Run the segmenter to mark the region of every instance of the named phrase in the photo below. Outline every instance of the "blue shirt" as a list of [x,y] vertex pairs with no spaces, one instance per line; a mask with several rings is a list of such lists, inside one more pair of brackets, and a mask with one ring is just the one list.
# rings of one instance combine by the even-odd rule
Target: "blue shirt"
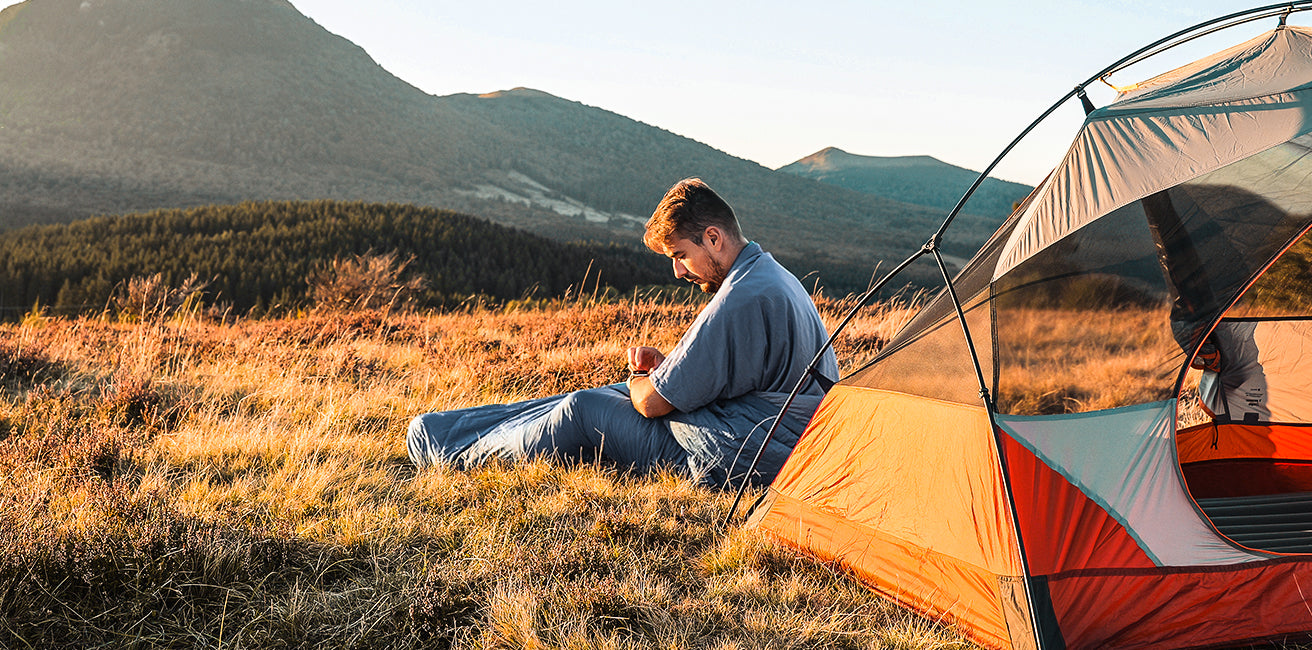
[[[724,282],[675,347],[649,377],[654,389],[678,410],[687,413],[722,400],[728,400],[755,393],[774,402],[791,390],[829,337],[810,297],[796,278],[753,241],[740,252]],[[838,367],[833,350],[827,350],[818,368],[827,378],[838,379]],[[823,390],[812,380],[803,394],[822,396]]]

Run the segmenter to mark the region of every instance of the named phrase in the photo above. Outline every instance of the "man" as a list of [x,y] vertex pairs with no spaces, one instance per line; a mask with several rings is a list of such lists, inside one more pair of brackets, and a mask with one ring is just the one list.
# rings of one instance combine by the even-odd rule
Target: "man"
[[[663,466],[678,469],[711,486],[740,485],[756,452],[788,395],[828,337],[811,299],[795,277],[743,235],[732,209],[700,179],[687,179],[670,188],[646,225],[644,244],[671,259],[675,277],[694,283],[714,296],[668,356],[649,346],[628,349],[631,379],[620,384],[506,405],[493,405],[421,415],[412,421],[407,438],[410,457],[419,466],[447,462],[466,467],[493,457],[522,458],[544,455],[566,458],[604,456],[624,467],[646,472]],[[768,484],[782,466],[824,393],[814,380],[809,382],[782,422],[750,481]],[[829,379],[839,374],[833,351],[828,349],[818,370]],[[738,455],[749,436],[754,443]]]

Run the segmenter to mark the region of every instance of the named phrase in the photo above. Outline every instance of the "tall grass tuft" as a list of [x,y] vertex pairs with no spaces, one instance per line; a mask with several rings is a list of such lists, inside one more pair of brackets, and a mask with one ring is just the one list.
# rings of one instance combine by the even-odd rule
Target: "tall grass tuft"
[[166,283],[162,272],[151,275],[132,277],[120,284],[110,298],[110,304],[121,319],[131,322],[154,322],[177,314],[195,310],[199,307],[201,297],[210,283],[199,279],[198,274],[192,273],[175,288]]

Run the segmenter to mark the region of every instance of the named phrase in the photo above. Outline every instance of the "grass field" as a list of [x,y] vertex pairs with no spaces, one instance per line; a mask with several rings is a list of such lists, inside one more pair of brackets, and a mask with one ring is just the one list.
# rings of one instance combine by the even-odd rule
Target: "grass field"
[[[675,300],[636,299],[609,303],[570,302],[432,315],[363,313],[229,322],[184,317],[131,322],[102,318],[62,319],[33,315],[0,331],[0,647],[711,648],[912,648],[973,647],[953,631],[882,600],[842,572],[735,528],[719,530],[732,495],[705,490],[678,476],[628,476],[596,462],[564,467],[544,462],[416,472],[407,459],[402,436],[409,417],[419,412],[539,396],[623,379],[623,349],[638,342],[669,349],[699,307]],[[906,310],[895,304],[868,308],[838,345],[845,368],[860,363],[907,317]],[[831,326],[844,304],[819,300]]]

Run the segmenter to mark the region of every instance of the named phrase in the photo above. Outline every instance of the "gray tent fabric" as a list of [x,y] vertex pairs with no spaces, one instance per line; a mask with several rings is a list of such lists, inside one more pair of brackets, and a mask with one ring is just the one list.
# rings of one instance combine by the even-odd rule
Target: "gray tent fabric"
[[1200,397],[1208,410],[1219,421],[1301,424],[1312,422],[1312,376],[1307,371],[1312,351],[1312,319],[1301,317],[1227,317],[1219,323],[1211,335],[1221,354],[1220,372],[1202,372],[1199,384]]
[[1116,103],[1093,111],[1059,167],[1038,187],[1013,228],[995,266],[995,280],[1064,237],[1120,207],[1312,132],[1312,29],[1287,26],[1125,90]]
[[[494,458],[516,459],[543,456],[572,459],[608,458],[624,467],[646,472],[663,466],[678,469],[710,486],[738,485],[793,387],[829,338],[813,302],[796,278],[752,242],[737,257],[722,286],[651,377],[653,387],[678,410],[664,417],[646,418],[635,410],[623,383],[511,404],[498,404],[420,415],[413,420],[406,439],[411,458],[417,465],[448,463],[466,467]],[[813,381],[789,409],[750,481],[756,484],[769,484],[788,456],[824,394]],[[818,370],[827,377],[837,377],[838,369],[833,349],[827,349]],[[739,455],[749,436],[755,442]]]

